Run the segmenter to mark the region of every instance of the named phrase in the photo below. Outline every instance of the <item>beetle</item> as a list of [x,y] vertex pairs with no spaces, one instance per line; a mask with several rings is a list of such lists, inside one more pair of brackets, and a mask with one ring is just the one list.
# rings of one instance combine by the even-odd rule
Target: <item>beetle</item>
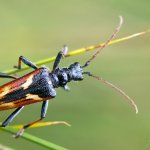
[[16,66],[17,69],[21,69],[21,62],[22,62],[30,67],[34,69],[35,70],[19,78],[15,78],[17,77],[8,74],[0,73],[0,77],[7,78],[11,78],[16,79],[1,86],[0,87],[0,111],[16,108],[1,125],[1,127],[5,127],[6,126],[13,121],[13,120],[21,111],[24,107],[26,105],[38,102],[42,102],[41,114],[40,119],[23,126],[23,128],[17,133],[15,137],[17,138],[21,136],[23,134],[24,130],[36,123],[42,120],[46,115],[49,100],[55,97],[56,97],[56,88],[63,87],[65,91],[69,89],[67,85],[68,82],[75,81],[79,81],[83,80],[83,78],[84,74],[92,77],[100,81],[101,81],[110,87],[113,88],[121,94],[127,99],[129,100],[136,110],[137,113],[137,107],[133,100],[123,91],[122,90],[111,83],[105,80],[100,77],[96,76],[89,72],[85,71],[83,71],[84,68],[88,66],[93,59],[98,55],[103,48],[107,46],[110,41],[114,38],[119,31],[122,24],[122,17],[120,17],[120,22],[116,29],[112,35],[96,52],[88,61],[86,61],[84,65],[80,65],[80,63],[76,62],[70,65],[69,67],[65,68],[60,68],[59,65],[61,60],[63,56],[66,56],[67,52],[67,48],[66,46],[58,53],[54,63],[52,71],[50,72],[47,68],[43,67],[38,68],[37,66],[26,58],[22,56],[19,57],[18,66]]

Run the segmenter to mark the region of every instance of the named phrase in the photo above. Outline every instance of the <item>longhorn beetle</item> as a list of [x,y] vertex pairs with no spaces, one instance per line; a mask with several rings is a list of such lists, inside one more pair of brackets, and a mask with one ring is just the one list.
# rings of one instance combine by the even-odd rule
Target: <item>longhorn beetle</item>
[[87,61],[86,61],[84,65],[81,65],[77,62],[76,62],[72,64],[67,68],[61,68],[60,69],[59,64],[63,56],[67,55],[67,48],[66,46],[58,53],[54,63],[52,71],[50,72],[47,68],[43,67],[38,68],[37,66],[27,59],[25,57],[21,56],[19,58],[17,69],[21,69],[21,62],[22,62],[30,67],[34,69],[35,70],[19,78],[17,78],[12,75],[4,74],[5,73],[0,73],[0,77],[11,78],[16,79],[12,81],[5,84],[0,87],[0,111],[9,109],[16,108],[8,117],[2,124],[1,127],[5,127],[6,126],[13,121],[13,120],[21,111],[24,107],[26,105],[33,103],[40,102],[42,101],[41,115],[39,119],[24,126],[23,127],[15,136],[16,138],[22,135],[25,129],[38,122],[45,118],[48,106],[49,99],[55,98],[56,94],[55,88],[62,87],[65,89],[63,90],[68,90],[68,88],[67,83],[71,81],[79,81],[83,80],[83,75],[87,75],[92,77],[104,83],[110,87],[114,89],[126,98],[132,105],[136,111],[137,114],[138,110],[137,107],[134,102],[126,93],[116,86],[100,77],[96,76],[89,72],[85,71],[83,71],[84,68],[88,66],[93,59],[98,55],[103,48],[107,46],[110,41],[114,38],[119,31],[121,27],[123,20],[121,16],[120,15],[120,20],[119,24],[112,35],[91,58]]

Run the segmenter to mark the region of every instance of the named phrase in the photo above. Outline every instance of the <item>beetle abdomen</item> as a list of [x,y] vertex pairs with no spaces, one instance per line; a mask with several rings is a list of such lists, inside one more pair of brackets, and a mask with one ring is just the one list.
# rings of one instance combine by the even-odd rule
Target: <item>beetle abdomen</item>
[[45,68],[40,68],[22,77],[8,83],[0,87],[0,110],[8,109],[17,107],[45,100],[52,98],[56,96],[56,92],[49,77],[49,71]]

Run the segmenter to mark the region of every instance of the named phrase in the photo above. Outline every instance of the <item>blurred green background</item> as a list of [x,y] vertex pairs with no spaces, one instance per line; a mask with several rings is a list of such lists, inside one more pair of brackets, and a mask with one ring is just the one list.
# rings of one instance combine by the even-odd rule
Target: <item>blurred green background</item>
[[[89,77],[85,77],[85,81],[68,83],[72,91],[66,92],[61,89],[57,89],[57,97],[50,102],[48,113],[45,121],[49,121],[62,120],[66,121],[72,125],[70,128],[62,125],[52,126],[42,128],[30,129],[25,132],[27,132],[72,150],[121,150],[137,150],[150,149],[150,82],[150,71],[149,67],[150,61],[150,33],[118,44],[107,47],[87,69],[97,75],[100,75],[125,90],[136,102],[139,108],[139,115],[135,114],[123,97],[122,97],[104,85]],[[57,0],[54,1],[50,0],[14,0],[8,1],[0,0],[0,71],[11,69],[13,65],[17,64],[18,57],[22,55],[33,61],[37,61],[49,57],[56,55],[63,45],[67,44],[71,50],[103,42],[111,35],[118,22],[118,16],[121,15],[124,17],[124,22],[123,27],[117,37],[126,36],[138,32],[143,31],[150,28],[150,1],[132,0],[87,0],[77,1],[65,0],[61,1]],[[31,149],[42,150],[46,149],[22,139],[14,140],[10,134],[0,131],[0,143],[8,146],[14,149],[21,150]],[[25,124],[39,118],[41,103],[27,106],[13,122],[12,124]],[[77,56],[64,59],[61,66],[69,66],[72,62],[79,61],[82,65],[94,52],[88,52]],[[3,121],[13,110],[9,111],[0,111],[0,121]],[[1,78],[1,84],[10,81],[9,79],[5,80]],[[51,68],[52,64],[46,65]],[[27,72],[22,72],[20,76]]]

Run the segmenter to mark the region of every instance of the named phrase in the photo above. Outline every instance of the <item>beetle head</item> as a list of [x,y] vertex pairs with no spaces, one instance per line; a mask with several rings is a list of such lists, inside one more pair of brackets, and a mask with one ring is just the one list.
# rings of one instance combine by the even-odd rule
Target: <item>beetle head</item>
[[81,65],[77,62],[76,62],[72,64],[71,64],[68,69],[70,70],[69,73],[70,79],[76,81],[84,80],[83,79],[83,73]]

